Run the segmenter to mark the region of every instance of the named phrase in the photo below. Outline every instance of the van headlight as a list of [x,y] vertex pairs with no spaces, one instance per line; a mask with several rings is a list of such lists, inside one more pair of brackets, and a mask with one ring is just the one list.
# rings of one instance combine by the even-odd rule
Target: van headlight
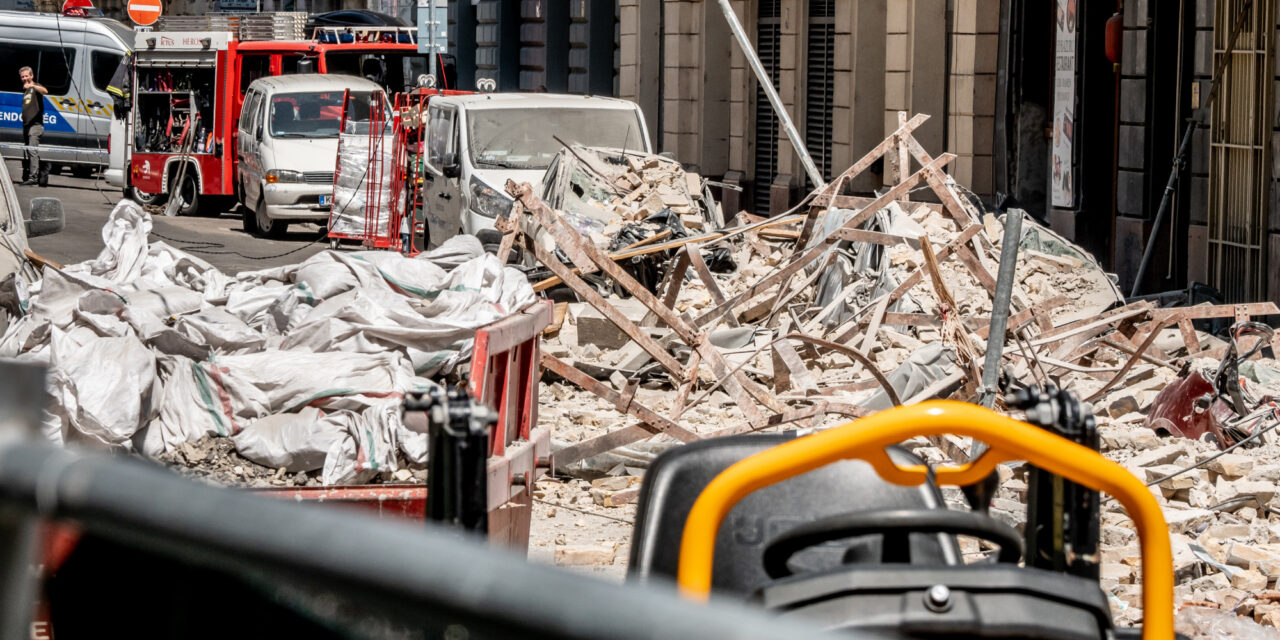
[[486,184],[475,177],[472,177],[469,184],[471,192],[471,209],[479,215],[490,218],[496,218],[507,215],[513,204],[513,199]]
[[274,169],[268,171],[265,176],[266,182],[270,184],[283,183],[301,183],[304,181],[302,172],[287,170]]

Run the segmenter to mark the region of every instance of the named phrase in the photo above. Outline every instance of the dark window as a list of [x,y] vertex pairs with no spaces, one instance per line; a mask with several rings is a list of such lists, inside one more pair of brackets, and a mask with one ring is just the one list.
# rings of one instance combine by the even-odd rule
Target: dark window
[[93,86],[100,91],[106,92],[112,78],[122,59],[122,55],[103,51],[91,51],[91,73]]
[[51,95],[65,95],[71,92],[71,72],[74,68],[75,54],[74,49],[21,44],[0,43],[0,60],[5,60],[6,73],[0,74],[0,91],[11,92],[23,92],[22,85],[17,70],[25,66],[32,67],[37,82],[44,86]]
[[827,181],[832,177],[831,157],[833,120],[832,115],[834,92],[835,0],[811,0],[809,7],[807,73],[805,127],[806,147],[819,171]]
[[[770,211],[770,191],[773,180],[777,173],[779,147],[778,143],[779,127],[778,119],[762,86],[757,83],[755,103],[755,156],[753,186],[754,212],[759,215],[767,215]],[[779,69],[781,14],[779,0],[760,0],[757,24],[757,50],[762,65],[768,73],[776,89],[779,78]]]
[[[298,66],[299,62],[305,58],[301,55],[285,54],[281,56],[281,75],[295,74],[299,73]],[[316,70],[314,64],[311,71],[313,74]]]
[[428,73],[431,67],[426,57],[420,54],[389,53],[329,52],[325,56],[327,73],[364,77],[379,84],[389,91],[398,92],[416,83],[418,75]]
[[270,76],[270,55],[245,55],[241,56],[240,71],[240,91],[242,96],[252,81],[264,77]]

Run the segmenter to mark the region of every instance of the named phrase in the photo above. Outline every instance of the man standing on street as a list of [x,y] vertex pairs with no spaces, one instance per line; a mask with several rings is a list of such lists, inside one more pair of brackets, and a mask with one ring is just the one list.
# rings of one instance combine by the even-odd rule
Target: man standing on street
[[35,82],[33,68],[25,66],[18,70],[24,88],[22,112],[24,155],[23,180],[20,184],[28,186],[37,184],[42,187],[47,186],[49,170],[48,164],[41,163],[38,150],[40,139],[44,132],[43,122],[44,110],[44,97],[48,92],[45,87]]

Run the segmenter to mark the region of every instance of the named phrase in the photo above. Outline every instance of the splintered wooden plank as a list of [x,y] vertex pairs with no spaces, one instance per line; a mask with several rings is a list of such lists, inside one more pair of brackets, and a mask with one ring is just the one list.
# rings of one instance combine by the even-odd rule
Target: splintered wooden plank
[[[691,244],[684,247],[685,257],[693,268],[695,273],[709,292],[716,305],[725,303],[725,297],[704,260],[699,245]],[[725,319],[733,327],[740,326],[735,316],[731,314]]]
[[587,391],[613,404],[615,409],[622,413],[632,415],[642,421],[642,428],[646,429],[650,435],[662,433],[684,442],[691,442],[699,439],[698,435],[691,432],[634,400],[633,396],[625,396],[566,362],[543,352],[541,356],[542,366]]
[[580,297],[617,326],[666,369],[670,373],[679,377],[683,369],[681,363],[672,356],[643,329],[635,324],[610,304],[590,285],[580,278],[554,256],[548,253],[538,243],[526,240],[526,247],[535,254],[538,260],[555,274]]
[[[514,189],[525,209],[533,215],[535,221],[557,241],[557,246],[581,269],[593,264],[651,311],[688,345],[698,351],[717,377],[727,378],[724,383],[725,390],[734,398],[748,419],[754,419],[761,414],[752,398],[774,411],[780,411],[786,406],[740,371],[730,373],[722,355],[713,347],[691,322],[668,307],[632,276],[573,229],[533,193],[531,188],[526,184]],[[682,383],[681,371],[670,371]],[[559,276],[571,275],[565,266]],[[538,258],[545,263],[547,259],[555,262],[554,258]]]
[[1192,322],[1186,318],[1182,318],[1177,322],[1179,330],[1185,346],[1186,346],[1188,355],[1193,355],[1201,351],[1200,341]]

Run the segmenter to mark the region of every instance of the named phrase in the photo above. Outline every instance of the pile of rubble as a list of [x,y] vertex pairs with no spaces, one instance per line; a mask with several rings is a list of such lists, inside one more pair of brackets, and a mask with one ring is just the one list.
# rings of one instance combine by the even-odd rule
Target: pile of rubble
[[[1029,219],[1007,247],[1006,218],[985,211],[941,170],[952,156],[930,157],[910,135],[926,117],[917,116],[794,211],[767,220],[741,213],[723,228],[656,245],[662,268],[657,286],[644,286],[623,260],[577,234],[558,208],[539,201],[526,186],[508,184],[523,223],[511,227],[505,244],[528,250],[578,297],[560,309],[563,321],[550,329],[541,358],[545,373],[540,420],[554,429],[557,468],[585,478],[639,475],[658,451],[700,438],[781,428],[824,428],[891,407],[937,398],[973,401],[983,392],[983,359],[989,349],[999,350],[1002,377],[1010,384],[1064,387],[1093,405],[1105,454],[1155,484],[1174,538],[1179,604],[1202,603],[1273,624],[1280,622],[1280,519],[1272,524],[1270,504],[1280,467],[1270,463],[1276,446],[1267,430],[1277,421],[1267,396],[1280,396],[1280,368],[1259,349],[1280,347],[1280,342],[1249,319],[1280,312],[1272,303],[1161,308],[1151,300],[1129,303],[1088,253]],[[1121,624],[1141,619],[1136,532],[1121,508],[1109,499],[1103,506],[1102,578]],[[891,151],[920,166],[873,199],[844,194],[849,180]],[[1019,527],[1025,518],[1026,470],[1005,464],[992,513]],[[910,442],[916,453],[932,463],[968,461],[973,443],[949,436]],[[629,503],[631,485],[618,490],[594,486],[577,499],[601,506]],[[991,315],[1003,294],[1010,309],[1004,336],[990,341]],[[1002,294],[995,272],[1006,254],[1018,259],[1012,289]],[[728,251],[735,269],[718,273],[707,267],[710,251]],[[555,241],[558,261],[529,241],[529,228]],[[907,197],[924,182],[937,202],[913,202]],[[1201,403],[1191,419],[1174,415],[1183,402]],[[1242,440],[1244,445],[1217,459],[1206,458]],[[1187,394],[1208,383],[1209,398]]]

